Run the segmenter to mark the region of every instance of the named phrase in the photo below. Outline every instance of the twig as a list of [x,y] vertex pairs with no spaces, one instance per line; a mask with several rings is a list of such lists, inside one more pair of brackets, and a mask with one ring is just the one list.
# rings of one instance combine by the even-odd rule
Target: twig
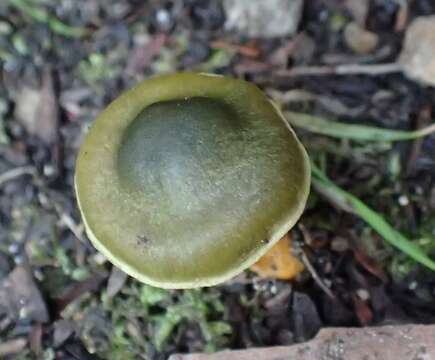
[[[405,174],[409,177],[413,172],[417,159],[422,147],[423,143],[423,138],[416,138],[412,144],[409,155],[407,161]],[[417,126],[419,128],[427,122],[431,120],[431,114],[432,110],[431,106],[425,106],[420,112],[417,121]],[[434,124],[420,130],[421,131],[427,131],[427,129],[433,128],[435,132],[435,121]]]
[[302,261],[307,269],[310,273],[314,280],[317,284],[331,299],[335,299],[335,295],[332,292],[321,279],[307,257],[304,250],[302,250],[301,255]]
[[65,212],[59,212],[58,210],[58,214],[60,218],[60,220],[73,234],[81,243],[85,244],[86,242],[85,238],[83,234],[84,232],[84,228],[83,224],[77,224],[75,220],[68,214]]
[[4,185],[3,184],[16,178],[25,175],[35,175],[37,169],[33,166],[22,166],[24,167],[20,167],[9,170],[1,174],[0,175],[0,186]]
[[224,41],[218,41],[220,40],[216,41],[212,41],[211,43],[211,47],[217,49],[221,49],[225,50],[234,51],[244,56],[252,58],[257,58],[260,54],[260,50],[254,47],[250,46],[241,45],[228,43]]
[[310,76],[333,75],[343,75],[362,74],[374,76],[378,75],[398,72],[402,72],[402,67],[399,63],[395,62],[394,63],[376,64],[347,64],[332,66],[327,65],[319,66],[303,66],[295,67],[289,70],[277,71],[277,75],[283,77]]
[[107,274],[96,274],[91,277],[76,284],[71,288],[64,293],[61,297],[56,300],[56,305],[57,305],[56,309],[59,314],[64,310],[66,306],[77,299],[84,294],[89,292],[96,291],[100,286],[103,281],[107,278]]
[[[314,280],[318,285],[331,299],[335,299],[335,296],[332,292],[320,278],[316,271],[309,260],[304,250],[302,248],[301,251],[301,258],[304,265],[310,273]],[[305,227],[303,224],[299,224],[299,227],[301,231],[306,243],[309,244],[313,243],[312,242],[312,238],[309,232]]]
[[25,338],[17,338],[11,340],[0,343],[0,355],[1,357],[19,353],[20,352],[24,349],[26,348],[27,343],[27,339]]

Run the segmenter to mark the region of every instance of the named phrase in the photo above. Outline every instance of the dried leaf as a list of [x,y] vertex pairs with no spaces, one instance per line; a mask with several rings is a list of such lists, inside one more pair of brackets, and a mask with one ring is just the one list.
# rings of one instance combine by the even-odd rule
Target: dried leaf
[[124,285],[127,279],[127,274],[125,273],[121,270],[114,266],[113,265],[112,270],[110,276],[108,280],[107,289],[107,296],[110,298],[114,297],[122,288]]
[[97,290],[105,279],[107,274],[96,274],[87,279],[77,283],[62,295],[60,298],[56,299],[57,307],[57,312],[61,312],[66,306],[84,294],[93,291]]
[[251,270],[255,272],[262,277],[273,278],[287,280],[295,278],[304,268],[302,264],[292,253],[290,236],[288,234],[279,241],[261,258],[251,267]]
[[354,305],[356,316],[357,314],[358,319],[362,326],[366,326],[370,324],[373,319],[373,312],[365,301],[361,300],[358,296],[354,295],[353,298]]
[[7,311],[7,316],[16,319],[23,316],[30,321],[44,323],[49,320],[49,314],[45,302],[30,273],[24,267],[16,267],[2,283],[0,286],[0,309]]
[[20,121],[26,130],[30,135],[34,135],[42,140],[47,144],[53,144],[57,137],[59,112],[58,103],[54,88],[54,81],[51,70],[44,70],[41,88],[37,89],[32,88],[25,85],[21,86],[18,92],[15,100],[16,104],[15,113],[16,118]]
[[360,248],[354,248],[353,251],[356,261],[362,266],[369,272],[384,282],[387,282],[387,277],[381,266],[374,259],[370,257]]
[[40,103],[36,111],[35,125],[36,135],[48,144],[53,144],[56,140],[58,132],[59,108],[58,99],[55,90],[53,74],[50,69],[45,69],[43,73],[42,82]]
[[131,74],[142,74],[146,67],[150,65],[155,56],[157,56],[167,40],[167,36],[163,33],[159,33],[152,38],[149,42],[140,47],[135,48],[129,58],[127,66],[127,72]]
[[73,321],[61,319],[55,322],[54,325],[53,342],[53,346],[57,348],[58,347],[62,345],[67,340],[71,337],[75,330],[74,322]]

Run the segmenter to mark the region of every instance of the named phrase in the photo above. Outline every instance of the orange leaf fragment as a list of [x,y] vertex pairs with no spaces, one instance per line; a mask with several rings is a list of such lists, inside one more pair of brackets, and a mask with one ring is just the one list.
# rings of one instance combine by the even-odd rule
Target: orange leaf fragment
[[282,238],[262,257],[253,265],[252,265],[250,269],[262,277],[288,280],[295,278],[304,268],[303,264],[292,254],[291,243],[291,237],[287,234]]

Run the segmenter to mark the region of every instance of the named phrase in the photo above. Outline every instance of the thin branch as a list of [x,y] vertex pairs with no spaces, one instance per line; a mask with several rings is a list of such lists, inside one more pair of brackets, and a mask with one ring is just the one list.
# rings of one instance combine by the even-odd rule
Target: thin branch
[[347,64],[332,66],[328,65],[318,66],[302,66],[291,68],[293,69],[278,71],[276,75],[285,77],[308,76],[337,75],[343,75],[362,74],[374,76],[384,74],[400,72],[402,71],[402,67],[399,63],[395,62],[394,63],[376,64]]
[[[318,285],[331,299],[335,299],[335,296],[329,288],[322,280],[313,266],[309,260],[304,250],[302,248],[301,251],[301,258],[304,265],[310,273],[314,280]],[[305,241],[308,244],[312,244],[312,239],[311,235],[304,225],[300,222],[299,227],[301,231]]]
[[28,342],[26,338],[22,337],[17,338],[13,339],[0,343],[0,355],[2,358],[11,355],[17,354],[19,353],[26,348]]
[[319,276],[311,263],[303,250],[302,249],[301,255],[302,261],[307,269],[310,273],[314,280],[320,288],[324,291],[326,295],[333,299],[335,298],[335,296],[330,289],[322,280]]
[[16,178],[25,175],[35,175],[37,169],[33,166],[22,166],[24,167],[20,167],[9,170],[1,174],[0,175],[0,186],[4,185],[3,184]]

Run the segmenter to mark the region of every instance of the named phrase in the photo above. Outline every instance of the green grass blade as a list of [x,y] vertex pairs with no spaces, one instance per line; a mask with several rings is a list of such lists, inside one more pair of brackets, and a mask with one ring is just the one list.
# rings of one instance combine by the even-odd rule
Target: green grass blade
[[435,271],[435,261],[430,258],[421,248],[407,238],[401,233],[393,228],[382,216],[363,203],[360,199],[340,188],[331,181],[326,176],[316,165],[312,163],[312,181],[315,188],[321,193],[333,201],[335,205],[346,211],[349,211],[360,217],[366,222],[388,242],[416,261],[430,269]]
[[288,111],[284,113],[291,126],[292,125],[317,134],[326,135],[343,139],[349,139],[367,141],[379,141],[388,142],[415,139],[426,136],[435,132],[435,123],[432,124],[422,129],[411,131],[392,130],[375,127],[361,125],[347,124],[329,120],[312,115]]
[[64,23],[58,19],[54,16],[50,15],[45,9],[39,8],[35,6],[31,3],[25,0],[9,0],[9,3],[14,6],[22,12],[36,21],[42,23],[49,25],[50,30],[57,34],[64,36],[71,37],[81,37],[85,35],[86,31],[84,28],[71,26]]

